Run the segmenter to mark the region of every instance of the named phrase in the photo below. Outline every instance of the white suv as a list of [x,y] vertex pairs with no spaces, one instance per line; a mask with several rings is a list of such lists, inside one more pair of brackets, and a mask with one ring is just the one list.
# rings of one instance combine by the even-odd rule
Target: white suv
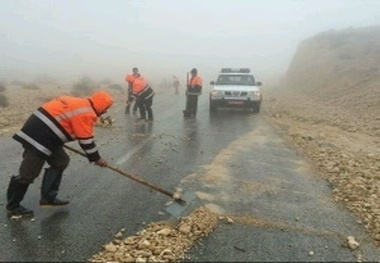
[[220,73],[216,81],[211,81],[210,84],[213,85],[213,89],[210,93],[209,100],[210,111],[214,111],[220,107],[234,107],[249,108],[255,113],[259,112],[262,100],[262,94],[259,88],[262,84],[261,82],[256,82],[254,76],[250,73],[250,69],[246,68],[233,69],[231,68],[223,68]]

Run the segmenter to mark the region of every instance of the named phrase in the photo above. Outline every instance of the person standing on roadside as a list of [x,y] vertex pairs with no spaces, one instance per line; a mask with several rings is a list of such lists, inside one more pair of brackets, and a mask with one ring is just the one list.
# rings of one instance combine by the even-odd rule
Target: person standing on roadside
[[[153,112],[152,110],[153,98],[155,94],[154,90],[151,87],[142,76],[138,73],[137,73],[135,77],[135,79],[132,86],[133,95],[136,99],[136,104],[139,109],[140,113],[140,119],[146,120],[146,116],[148,121],[153,121]],[[148,114],[148,116],[145,115]]]
[[134,101],[133,109],[132,110],[133,114],[135,114],[137,110],[137,105],[132,94],[133,94],[132,89],[133,83],[136,77],[139,72],[138,68],[134,67],[132,70],[132,74],[128,74],[126,75],[124,80],[126,81],[128,86],[127,95],[127,104],[125,110],[125,114],[129,114],[130,112],[130,108]]
[[186,108],[187,109],[183,110],[184,117],[196,116],[198,104],[198,96],[201,95],[202,91],[202,80],[198,73],[197,69],[193,68],[190,73],[191,73],[191,78],[188,80],[186,94]]
[[63,173],[69,163],[69,157],[63,148],[64,144],[70,141],[77,140],[79,144],[85,153],[89,161],[103,167],[107,165],[107,161],[101,158],[95,143],[94,136],[94,126],[99,116],[107,112],[108,108],[113,104],[113,99],[106,91],[97,91],[88,98],[83,98],[67,96],[62,96],[54,99],[44,104],[35,111],[26,121],[20,131],[13,135],[14,139],[22,144],[24,149],[18,175],[11,177],[7,191],[7,203],[6,208],[9,215],[16,216],[29,216],[33,215],[33,211],[19,204],[23,200],[29,186],[39,175],[45,163],[49,163],[49,168],[46,168],[42,179],[40,207],[55,207],[67,205],[69,201],[57,199],[57,196]]

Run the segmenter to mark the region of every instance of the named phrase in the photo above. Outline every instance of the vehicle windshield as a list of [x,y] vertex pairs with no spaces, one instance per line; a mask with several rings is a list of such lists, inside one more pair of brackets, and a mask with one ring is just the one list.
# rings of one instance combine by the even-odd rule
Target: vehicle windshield
[[255,80],[253,76],[251,75],[219,75],[219,76],[216,82],[216,85],[237,85],[254,86],[255,84]]

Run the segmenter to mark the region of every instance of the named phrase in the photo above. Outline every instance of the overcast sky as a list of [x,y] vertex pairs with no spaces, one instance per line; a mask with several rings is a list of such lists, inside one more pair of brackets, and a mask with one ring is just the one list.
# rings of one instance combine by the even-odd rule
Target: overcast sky
[[175,74],[179,75],[196,66],[202,74],[216,73],[220,67],[233,66],[250,66],[256,74],[268,75],[285,71],[299,43],[304,39],[326,30],[352,27],[361,27],[380,24],[380,0],[232,0],[147,0],[143,1],[109,0],[0,0],[0,77],[9,76],[15,72],[27,78],[37,73],[49,73],[66,78],[79,76],[84,73],[97,78],[109,77],[118,80],[135,65],[143,72],[153,78]]

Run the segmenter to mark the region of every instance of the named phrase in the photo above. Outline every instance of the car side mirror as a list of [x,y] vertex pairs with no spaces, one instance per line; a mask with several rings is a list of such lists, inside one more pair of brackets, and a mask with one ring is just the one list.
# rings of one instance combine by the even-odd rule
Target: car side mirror
[[215,81],[211,81],[210,84],[211,85],[215,85]]
[[262,82],[256,82],[256,86],[262,86]]

